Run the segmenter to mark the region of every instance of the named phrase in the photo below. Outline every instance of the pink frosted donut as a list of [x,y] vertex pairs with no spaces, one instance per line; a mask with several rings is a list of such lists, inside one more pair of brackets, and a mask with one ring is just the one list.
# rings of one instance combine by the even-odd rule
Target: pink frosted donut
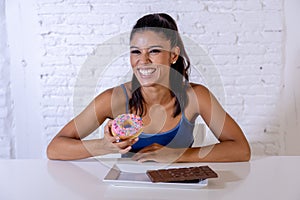
[[114,119],[112,123],[112,134],[115,136],[119,136],[121,140],[138,137],[139,135],[142,131],[143,124],[142,119],[141,117],[133,114],[121,114]]

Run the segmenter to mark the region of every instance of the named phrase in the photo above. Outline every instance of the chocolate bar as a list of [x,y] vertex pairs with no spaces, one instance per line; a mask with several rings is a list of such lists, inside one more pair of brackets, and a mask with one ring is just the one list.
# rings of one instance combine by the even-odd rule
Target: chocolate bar
[[164,169],[152,170],[148,170],[146,173],[152,182],[178,182],[195,183],[205,179],[212,178],[217,178],[218,176],[216,172],[212,170],[209,166],[200,166],[196,167],[176,168]]

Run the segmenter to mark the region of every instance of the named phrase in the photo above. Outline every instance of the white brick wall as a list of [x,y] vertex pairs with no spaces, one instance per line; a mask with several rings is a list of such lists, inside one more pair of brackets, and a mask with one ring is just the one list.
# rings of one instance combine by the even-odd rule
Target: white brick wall
[[10,72],[10,68],[8,48],[6,27],[5,4],[5,0],[0,0],[0,158],[8,158],[13,157],[13,142],[14,138],[11,131],[13,126],[12,121],[12,117],[11,113],[12,107],[12,102],[10,96],[10,83],[9,78]]
[[300,37],[299,39],[300,32],[300,28],[298,19],[300,18],[299,8],[300,6],[300,1],[296,0],[285,1],[285,11],[286,9],[285,23],[287,28],[286,35],[286,39],[287,39],[285,47],[286,51],[285,56],[284,83],[284,89],[281,101],[285,103],[282,106],[283,115],[281,124],[285,137],[286,144],[285,153],[288,155],[299,155],[300,150],[300,146],[298,142],[300,139],[300,120],[299,116],[300,100],[300,92],[299,88],[300,82]]
[[[200,0],[190,0],[186,1],[180,0],[166,1],[154,0],[150,2],[142,0],[115,0],[111,1],[101,0],[37,0],[36,5],[41,40],[39,56],[41,54],[40,75],[41,93],[42,135],[45,146],[63,125],[73,117],[73,93],[78,74],[83,64],[86,60],[101,43],[124,32],[130,31],[132,26],[138,18],[147,13],[158,12],[166,12],[173,16],[178,23],[180,31],[184,36],[191,39],[200,46],[208,54],[198,55],[203,58],[202,63],[208,71],[211,67],[216,67],[220,74],[213,74],[212,80],[220,75],[225,90],[225,97],[224,108],[236,119],[243,129],[252,146],[253,153],[261,155],[276,155],[284,152],[283,131],[280,124],[280,116],[278,110],[283,83],[284,54],[283,50],[284,40],[284,23],[283,0]],[[128,60],[124,54],[110,64],[110,71],[115,69],[116,73],[107,72],[99,79],[95,76],[99,74],[96,67],[86,75],[99,81],[97,91],[118,83],[122,78],[121,68],[128,67]],[[0,133],[0,144],[4,143],[9,149],[13,149],[10,136],[6,136],[1,141],[1,128]],[[6,101],[6,97],[0,95],[0,124],[2,119],[1,114],[6,108],[1,106],[1,102]],[[94,89],[95,85],[87,81],[82,87],[83,90]],[[103,59],[113,53],[109,48],[102,52]],[[0,150],[0,156],[5,157],[11,156]],[[195,76],[192,80],[199,80],[203,78]],[[215,66],[209,66],[212,61]],[[7,90],[3,91],[7,96]],[[206,60],[209,56],[211,60]],[[4,82],[0,80],[0,85]]]

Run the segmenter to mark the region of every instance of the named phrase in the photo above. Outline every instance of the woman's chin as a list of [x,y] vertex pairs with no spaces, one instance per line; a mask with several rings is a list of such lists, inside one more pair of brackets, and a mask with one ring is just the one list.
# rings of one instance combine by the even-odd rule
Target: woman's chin
[[154,86],[155,84],[155,82],[153,81],[139,81],[141,86],[146,87]]
[[145,78],[137,77],[138,80],[141,86],[146,87],[150,87],[158,85],[163,85],[167,86],[166,82],[162,81],[164,80],[159,79],[159,77]]

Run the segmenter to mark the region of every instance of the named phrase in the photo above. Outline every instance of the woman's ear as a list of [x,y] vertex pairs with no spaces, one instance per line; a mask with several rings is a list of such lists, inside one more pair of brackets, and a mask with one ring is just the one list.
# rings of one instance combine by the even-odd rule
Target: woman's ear
[[180,48],[178,46],[174,46],[176,47],[173,47],[171,54],[171,64],[175,64],[178,59],[178,58],[180,54]]

